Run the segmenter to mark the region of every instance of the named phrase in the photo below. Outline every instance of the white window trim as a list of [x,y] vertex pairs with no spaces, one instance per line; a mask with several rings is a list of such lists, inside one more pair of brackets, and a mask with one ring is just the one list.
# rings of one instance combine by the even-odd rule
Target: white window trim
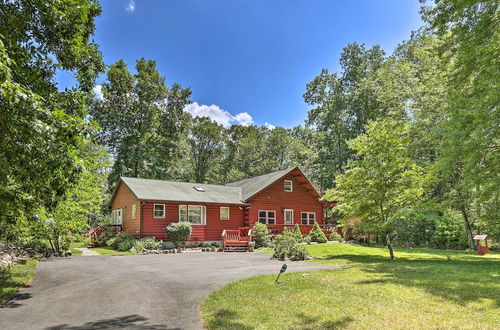
[[[206,225],[206,206],[202,205],[187,205],[186,220],[186,221],[191,223],[192,226],[193,225],[197,225],[195,226],[202,225]],[[201,207],[201,223],[192,223],[189,220],[189,207]]]
[[[293,180],[284,180],[284,191],[287,192],[293,192]],[[290,183],[290,190],[287,190],[287,183]]]
[[[283,214],[284,212],[284,218],[283,218],[285,226],[286,225],[293,225],[294,223],[294,210],[292,209],[284,209]],[[291,211],[291,223],[287,223],[286,220],[286,215],[287,211]]]
[[[219,218],[222,221],[229,221],[230,219],[230,208],[228,207],[220,207]],[[222,218],[222,209],[227,209],[227,218],[225,219]]]
[[274,223],[270,223],[272,224],[276,224],[276,211],[274,210],[258,210],[258,214],[257,221],[260,222],[260,212],[266,212],[266,223],[264,224],[270,224],[269,221],[268,211],[269,212],[273,212],[274,214]]
[[136,214],[137,208],[136,204],[132,204],[131,207],[131,217],[132,219],[136,219]]
[[[188,220],[188,210],[187,205],[179,205],[178,208],[178,221],[185,221],[187,222]],[[184,207],[185,209],[185,219],[183,220],[181,218],[181,208]]]
[[[314,212],[301,212],[301,219],[300,223],[303,225],[314,225],[314,224],[316,221],[316,213]],[[307,224],[303,224],[302,221],[303,218],[302,217],[303,214],[307,214]],[[312,224],[310,224],[310,222],[309,215],[312,214],[314,215],[313,220],[314,220]]]
[[[153,209],[153,218],[158,219],[165,219],[166,213],[166,208],[165,204],[154,204]],[[163,208],[163,215],[161,216],[156,216],[156,206],[162,206]]]

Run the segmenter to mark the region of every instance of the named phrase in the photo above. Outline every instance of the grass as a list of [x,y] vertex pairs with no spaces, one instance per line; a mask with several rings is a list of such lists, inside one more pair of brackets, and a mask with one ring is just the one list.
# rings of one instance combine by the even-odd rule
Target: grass
[[82,251],[76,249],[76,248],[87,247],[83,244],[85,243],[77,242],[71,242],[69,247],[71,252],[72,252],[72,256],[77,256],[82,255]]
[[119,251],[112,248],[114,247],[107,246],[103,246],[105,247],[100,247],[92,248],[90,249],[99,253],[99,254],[106,255],[133,255],[137,254],[136,252],[124,251]]
[[26,264],[16,264],[11,267],[8,275],[0,274],[0,303],[7,301],[13,297],[21,288],[25,287],[35,274],[36,270],[37,261],[33,259],[29,259]]
[[308,246],[309,253],[316,258],[313,262],[352,267],[348,269],[328,270],[283,274],[278,285],[274,284],[275,276],[259,276],[234,282],[208,296],[201,306],[205,327],[209,329],[325,329],[348,328],[352,329],[469,328],[494,329],[500,324],[500,253],[479,256],[466,251],[445,251],[426,249],[395,249],[397,260],[389,261],[387,249],[345,244],[319,244]]

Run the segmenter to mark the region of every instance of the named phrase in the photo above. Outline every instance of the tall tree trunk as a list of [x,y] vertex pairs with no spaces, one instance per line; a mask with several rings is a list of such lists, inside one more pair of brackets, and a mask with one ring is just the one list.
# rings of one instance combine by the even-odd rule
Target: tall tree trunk
[[394,260],[394,254],[389,234],[386,234],[386,242],[390,255],[391,260]]
[[472,230],[469,219],[466,207],[464,204],[460,204],[462,205],[460,206],[463,217],[465,229],[469,242],[469,243],[471,249],[475,250],[476,246],[473,236]]

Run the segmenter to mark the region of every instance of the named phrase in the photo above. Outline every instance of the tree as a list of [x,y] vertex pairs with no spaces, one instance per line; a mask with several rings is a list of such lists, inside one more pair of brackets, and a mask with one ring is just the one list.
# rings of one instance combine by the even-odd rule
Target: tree
[[381,68],[384,62],[384,53],[378,45],[368,49],[363,45],[352,43],[343,48],[340,61],[342,70],[339,74],[335,73],[331,74],[325,69],[312,81],[307,84],[306,91],[303,96],[306,103],[315,107],[308,112],[307,125],[315,129],[312,142],[317,153],[314,162],[317,169],[313,173],[313,180],[317,180],[323,188],[332,188],[335,176],[343,172],[343,169],[352,153],[345,142],[364,132],[364,127],[367,122],[381,117],[384,113],[384,109],[375,97],[376,87],[372,80],[377,71]]
[[482,227],[488,230],[496,231],[499,226],[500,205],[499,201],[500,171],[500,135],[498,107],[500,99],[497,89],[500,75],[498,67],[500,33],[498,27],[499,3],[494,1],[470,1],[442,0],[434,5],[422,8],[423,17],[434,33],[444,41],[441,50],[449,53],[453,60],[452,73],[446,81],[446,96],[447,103],[443,110],[446,119],[439,125],[444,137],[440,146],[440,152],[436,167],[440,176],[450,184],[452,188],[448,194],[453,206],[461,211],[471,247],[475,247],[472,230],[480,231]]
[[391,235],[394,230],[394,225],[402,209],[416,205],[423,195],[423,169],[417,165],[409,158],[407,149],[409,141],[408,132],[408,126],[388,119],[383,119],[368,123],[365,133],[352,140],[347,145],[355,151],[355,159],[348,164],[344,173],[336,178],[336,188],[326,192],[325,199],[332,201],[337,201],[345,219],[362,218],[365,232],[384,235],[391,258],[394,258],[391,242]]
[[100,138],[115,159],[112,172],[109,177],[110,186],[114,185],[120,176],[144,177],[162,179],[178,179],[182,174],[177,161],[181,157],[178,145],[186,131],[188,116],[183,110],[184,106],[189,103],[190,90],[175,84],[169,89],[157,70],[155,61],[140,58],[136,63],[137,74],[130,73],[125,62],[122,59],[111,65],[107,73],[107,80],[102,86],[103,100],[95,100],[92,113],[93,117],[101,126]]
[[219,160],[222,158],[222,149],[224,145],[225,132],[223,127],[207,117],[197,117],[193,119],[193,123],[191,129],[191,134],[189,141],[191,147],[190,152],[190,160],[193,174],[193,178],[196,182],[203,183],[207,180],[210,171],[215,171]]
[[[94,1],[79,0],[50,2],[39,0],[21,0],[17,1],[0,1],[0,77],[0,182],[0,227],[7,229],[1,234],[8,236],[8,232],[23,219],[34,219],[40,208],[51,211],[75,183],[81,170],[79,159],[75,156],[79,140],[89,133],[85,92],[91,89],[97,74],[105,69],[98,48],[90,39],[94,31],[94,20],[101,12],[100,6]],[[65,70],[74,74],[78,85],[71,90],[58,91],[54,78],[56,70]]]

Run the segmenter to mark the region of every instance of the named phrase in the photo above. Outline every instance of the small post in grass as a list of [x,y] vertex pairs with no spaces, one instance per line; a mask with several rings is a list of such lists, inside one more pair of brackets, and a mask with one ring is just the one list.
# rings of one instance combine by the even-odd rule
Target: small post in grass
[[281,274],[285,272],[287,268],[287,265],[286,264],[282,264],[284,265],[282,266],[278,275],[275,281],[275,285],[276,284]]

